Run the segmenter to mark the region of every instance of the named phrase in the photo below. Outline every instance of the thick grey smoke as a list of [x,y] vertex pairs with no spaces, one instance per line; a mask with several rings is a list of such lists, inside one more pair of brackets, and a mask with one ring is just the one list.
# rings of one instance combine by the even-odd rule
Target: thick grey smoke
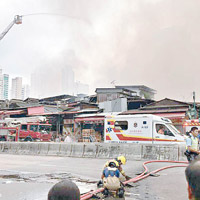
[[[15,14],[46,13],[55,13],[68,16],[70,17],[49,15],[28,16],[24,18],[23,26],[14,28],[0,45],[0,55],[1,65],[8,66],[8,71],[25,75],[31,72],[34,68],[43,66],[50,62],[56,63],[56,61],[66,63],[73,65],[76,77],[79,81],[89,84],[93,94],[96,87],[111,87],[110,81],[116,80],[116,84],[120,85],[125,84],[143,84],[158,90],[157,99],[168,97],[186,101],[191,100],[191,91],[195,91],[200,99],[200,91],[198,91],[200,57],[198,54],[200,51],[199,39],[200,31],[199,23],[200,19],[200,2],[197,0],[129,0],[80,0],[79,1],[69,0],[22,1],[23,3],[17,4],[10,0],[4,0],[3,6],[11,6],[13,12],[8,14],[2,11],[0,15],[11,16]],[[6,23],[0,22],[0,27],[6,26]],[[14,59],[9,60],[10,56]],[[31,1],[32,7],[29,6]]]

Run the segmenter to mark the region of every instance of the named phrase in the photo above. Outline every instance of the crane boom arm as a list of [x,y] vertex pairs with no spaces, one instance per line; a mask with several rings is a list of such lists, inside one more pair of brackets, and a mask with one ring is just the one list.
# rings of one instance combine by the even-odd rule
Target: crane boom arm
[[0,40],[2,40],[4,36],[5,36],[15,23],[15,21],[13,20],[6,29],[2,32],[0,36]]
[[4,39],[3,38],[13,26],[15,24],[21,24],[22,22],[22,16],[16,15],[14,18],[14,19],[9,25],[0,35],[0,40]]

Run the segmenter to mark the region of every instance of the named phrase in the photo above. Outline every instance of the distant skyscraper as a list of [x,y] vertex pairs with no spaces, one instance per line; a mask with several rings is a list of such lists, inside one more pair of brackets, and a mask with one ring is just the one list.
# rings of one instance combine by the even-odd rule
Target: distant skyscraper
[[0,69],[0,99],[3,100],[8,99],[9,84],[9,75],[7,74],[2,74],[2,69]]
[[83,83],[77,81],[76,83],[75,81],[75,92],[76,96],[78,94],[84,94],[88,95],[89,91],[89,85],[85,84],[81,84]]
[[12,93],[11,98],[14,99],[22,99],[22,77],[15,77],[17,78],[13,78],[12,81],[12,90],[11,88]]
[[75,93],[74,88],[74,73],[71,67],[64,67],[66,68],[59,67],[55,67],[50,69],[48,68],[43,68],[38,71],[35,71],[31,76],[31,97],[36,98],[41,98],[50,96],[54,96],[63,94],[67,94],[72,95]]
[[9,75],[8,74],[4,74],[3,77],[3,99],[8,99],[9,84]]
[[74,72],[71,67],[64,67],[66,68],[62,68],[61,73],[61,81],[62,79],[61,85],[62,89],[62,93],[72,95],[75,93],[74,76]]
[[36,73],[31,74],[31,97],[32,97],[38,98],[39,88],[38,90],[39,86],[39,77],[36,75],[39,75],[35,72]]
[[41,98],[59,95],[66,94],[71,95],[75,95],[79,93],[88,94],[89,86],[85,84],[83,84],[79,82],[75,82],[75,76],[71,66],[67,66],[63,67],[58,66],[53,68],[44,68],[44,67],[34,72],[31,76],[31,97],[36,98]]
[[24,100],[28,98],[29,96],[30,98],[30,86],[26,84],[27,85],[23,85],[22,90],[22,99]]
[[3,90],[3,78],[2,69],[0,69],[0,98],[1,100],[4,99]]
[[42,68],[38,71],[35,71],[31,76],[31,97],[36,98],[41,98],[51,96],[58,95],[62,94],[61,82],[62,80],[61,75],[62,73],[60,69],[55,67],[55,68],[50,69],[48,68]]

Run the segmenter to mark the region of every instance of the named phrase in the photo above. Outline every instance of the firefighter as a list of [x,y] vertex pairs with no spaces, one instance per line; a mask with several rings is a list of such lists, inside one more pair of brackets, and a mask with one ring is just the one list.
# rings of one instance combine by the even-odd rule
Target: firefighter
[[102,176],[104,190],[103,194],[104,194],[106,198],[109,194],[109,191],[115,191],[117,195],[121,198],[124,196],[124,190],[123,186],[120,182],[119,176],[120,178],[120,172],[116,165],[116,163],[112,162],[110,162],[107,167],[104,168]]
[[[104,166],[104,169],[110,165],[112,164],[116,166],[116,167],[119,171],[126,179],[127,180],[131,179],[130,178],[130,177],[126,175],[124,170],[122,169],[122,165],[125,165],[126,164],[126,160],[125,156],[120,156],[116,158],[108,161],[106,163]],[[103,183],[101,179],[97,184],[98,187],[101,187]],[[101,177],[103,180],[103,175]]]
[[200,153],[199,148],[198,132],[198,128],[196,127],[192,127],[188,138],[186,140],[186,150],[185,155],[186,155],[189,162],[193,161]]
[[126,164],[126,160],[125,156],[120,156],[116,158],[108,161],[106,163],[104,166],[104,168],[108,167],[110,163],[115,163],[116,167],[118,168],[120,172],[126,179],[126,180],[130,179],[130,177],[126,175],[124,170],[122,169],[122,165],[125,165]]

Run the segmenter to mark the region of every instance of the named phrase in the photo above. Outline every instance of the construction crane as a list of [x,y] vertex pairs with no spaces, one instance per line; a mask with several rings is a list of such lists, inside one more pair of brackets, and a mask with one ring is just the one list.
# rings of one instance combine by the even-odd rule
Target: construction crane
[[14,18],[14,19],[9,25],[0,35],[0,40],[4,39],[3,38],[13,26],[14,24],[18,24],[16,25],[21,24],[22,24],[22,16],[18,15],[17,14]]

